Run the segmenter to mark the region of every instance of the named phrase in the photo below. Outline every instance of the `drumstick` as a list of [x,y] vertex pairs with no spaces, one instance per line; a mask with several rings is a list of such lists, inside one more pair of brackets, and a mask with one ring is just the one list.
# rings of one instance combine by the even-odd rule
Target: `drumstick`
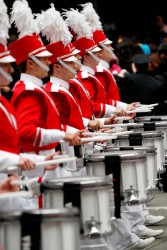
[[17,191],[19,192],[15,192],[1,193],[0,195],[0,199],[9,198],[15,197],[19,197],[24,196],[26,198],[32,198],[33,196],[33,192],[31,191]]
[[101,141],[105,141],[115,139],[118,137],[114,135],[110,136],[98,136],[86,138],[81,138],[81,142],[86,142]]
[[155,108],[153,107],[147,107],[145,106],[143,107],[144,106],[135,108],[135,110],[147,109],[151,109],[151,110]]
[[149,109],[142,109],[136,110],[137,109],[133,110],[126,111],[127,114],[133,113],[137,113],[150,112],[153,110]]
[[125,128],[117,127],[119,128],[114,128],[106,131],[105,133],[113,133],[118,132],[125,131]]
[[60,155],[62,154],[53,156],[53,159],[62,158],[60,159],[64,158],[71,157],[67,154]]
[[67,162],[76,160],[78,158],[74,157],[68,157],[70,158],[66,157],[64,158],[59,158],[51,160],[39,162],[36,163],[36,167],[40,167],[44,165],[58,164]]
[[121,123],[119,124],[115,124],[103,125],[103,128],[118,127],[121,127],[126,126],[135,125],[138,123]]
[[[147,104],[141,104],[141,106],[139,106],[139,107],[154,107],[154,106],[158,106],[159,105],[159,103],[149,104],[148,105]],[[137,107],[138,108],[138,107]]]
[[[36,163],[36,167],[39,167],[47,165],[55,164],[59,164],[67,162],[76,160],[78,158],[74,157],[70,157],[69,155],[63,155],[64,158],[62,158],[62,155],[57,155],[51,160],[50,160],[39,162]],[[19,169],[18,167],[14,166],[10,167],[9,167],[5,170],[3,170],[3,173],[7,173],[5,172],[9,173],[12,172],[13,174],[13,168],[14,170]]]
[[127,116],[121,116],[123,117],[117,117],[113,119],[115,120],[119,120],[117,121],[122,120],[128,120],[133,119],[131,117]]
[[[130,130],[132,131],[118,131],[112,132],[112,130],[110,130],[109,129],[108,134],[112,133],[113,137],[115,135],[128,134],[132,133],[134,131]],[[107,135],[107,132],[106,133]]]
[[108,131],[107,133],[105,132],[84,132],[83,135],[88,136],[108,136]]
[[130,130],[132,131],[126,131],[116,132],[112,134],[114,135],[123,135],[130,134],[135,131]]

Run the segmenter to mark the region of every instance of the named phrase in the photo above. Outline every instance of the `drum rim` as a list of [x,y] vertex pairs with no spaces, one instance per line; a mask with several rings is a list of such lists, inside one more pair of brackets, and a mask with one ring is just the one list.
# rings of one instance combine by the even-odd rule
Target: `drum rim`
[[[141,134],[142,138],[148,138],[153,139],[158,138],[162,139],[164,138],[163,136],[163,132],[159,131],[138,131],[138,132],[136,131],[131,134]],[[129,135],[119,135],[116,140],[117,141],[121,140],[122,139],[128,139],[129,137]]]
[[[140,128],[141,127],[139,126],[140,124],[143,129],[144,125],[144,124],[151,123],[155,123],[155,127],[160,128],[166,128],[167,126],[167,120],[165,121],[152,121],[146,120],[148,121],[138,121],[138,124],[137,122],[136,128]],[[130,127],[135,128],[135,125],[130,125]]]
[[163,122],[163,119],[166,119],[167,122],[167,116],[165,115],[160,116],[156,115],[158,116],[147,116],[135,117],[135,121],[140,121],[141,120],[142,121],[143,120],[144,122],[145,118],[148,122],[149,120],[148,121],[149,117],[151,120],[151,118],[156,119],[162,119]]
[[20,219],[22,215],[22,211],[14,211],[10,212],[5,212],[0,214],[0,222],[2,222],[7,221],[5,222],[10,221],[15,221]]
[[119,148],[134,148],[131,150],[128,149],[127,151],[131,152],[132,151],[138,151],[136,150],[143,151],[141,150],[146,151],[146,154],[153,153],[151,154],[155,153],[156,155],[156,149],[157,151],[156,147],[152,146],[124,146],[126,147],[119,146],[121,147],[117,146],[109,146],[107,147],[106,145],[106,148],[101,149],[100,153],[101,152],[110,152],[107,150],[111,150],[113,152],[117,152],[121,151],[122,152],[126,151],[126,149],[124,150]]
[[92,188],[101,187],[112,186],[112,177],[110,176],[103,176],[99,175],[101,176],[85,176],[79,177],[81,176],[75,177],[62,178],[46,181],[48,182],[44,182],[41,184],[45,187],[43,188],[55,190],[63,189],[63,185],[64,183],[75,184],[80,184],[81,188],[81,189]]
[[76,207],[68,207],[70,208],[62,207],[64,208],[60,208],[44,209],[38,209],[30,210],[26,211],[26,214],[33,215],[38,215],[43,217],[44,218],[60,218],[61,216],[64,217],[70,217],[68,216],[75,217],[75,216],[79,217],[79,209]]
[[[139,150],[138,151],[136,150],[129,151],[127,150],[126,152],[124,151],[113,152],[113,154],[111,154],[111,156],[121,156],[121,162],[131,161],[140,160],[141,160],[145,161],[146,159],[146,152],[144,149],[143,151]],[[111,152],[103,152],[99,153],[95,153],[87,155],[88,156],[87,159],[85,155],[85,157],[87,162],[104,162],[105,158],[105,156],[110,156],[110,155]],[[138,159],[136,157],[135,159],[135,155],[137,157],[138,155]],[[123,155],[120,155],[121,154]]]

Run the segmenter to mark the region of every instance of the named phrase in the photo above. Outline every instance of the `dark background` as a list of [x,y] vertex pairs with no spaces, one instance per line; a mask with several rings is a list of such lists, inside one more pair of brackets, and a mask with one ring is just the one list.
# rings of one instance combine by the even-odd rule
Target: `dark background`
[[[154,35],[155,31],[155,25],[154,20],[156,14],[162,15],[166,22],[166,5],[164,0],[142,0],[138,1],[132,0],[134,1],[128,0],[115,1],[107,0],[92,0],[88,2],[93,2],[94,7],[98,13],[103,24],[104,30],[109,38],[110,38],[115,42],[117,39],[118,35],[133,36],[137,36],[141,42],[146,38]],[[29,5],[31,8],[33,13],[38,13],[42,11],[40,10],[45,10],[50,7],[50,3],[54,3],[55,8],[61,12],[63,8],[64,9],[76,8],[80,9],[79,4],[87,3],[88,1],[84,0],[49,0],[45,1],[45,0],[40,1],[34,0],[29,0]],[[12,0],[5,0],[5,2],[8,7],[9,12],[10,12],[12,5],[14,1]],[[113,28],[108,31],[106,29],[106,24],[108,28],[110,23]],[[11,31],[13,33],[13,27]]]

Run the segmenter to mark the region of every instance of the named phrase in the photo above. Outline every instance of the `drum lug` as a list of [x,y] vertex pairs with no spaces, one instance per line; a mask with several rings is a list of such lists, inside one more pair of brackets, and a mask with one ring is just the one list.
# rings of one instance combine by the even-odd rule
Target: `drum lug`
[[41,193],[41,188],[39,182],[38,184],[36,183],[37,184],[32,184],[30,189],[33,191],[34,195],[34,197],[38,197]]
[[94,220],[94,217],[91,217],[91,220],[85,221],[85,224],[86,230],[90,230],[88,232],[88,236],[91,237],[99,237],[101,235],[98,229],[98,228],[101,223],[97,221]]
[[79,170],[84,167],[85,163],[84,164],[84,159],[82,158],[77,158],[76,163],[77,169]]
[[126,196],[128,197],[128,201],[129,205],[132,204],[133,204],[136,203],[134,204],[141,202],[139,200],[135,195],[135,193],[139,192],[135,190],[134,191],[133,186],[130,186],[130,189],[126,189],[125,192]]
[[135,204],[133,203],[137,204],[136,203],[138,204],[139,203],[139,199],[136,197],[135,196],[133,193],[130,197],[129,201],[127,202],[130,204]]

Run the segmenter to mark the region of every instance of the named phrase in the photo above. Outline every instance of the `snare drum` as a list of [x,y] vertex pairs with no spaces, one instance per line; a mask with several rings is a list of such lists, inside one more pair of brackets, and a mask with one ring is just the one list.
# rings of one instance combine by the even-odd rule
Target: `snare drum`
[[160,132],[146,131],[141,131],[139,132],[134,132],[129,135],[124,135],[118,136],[118,137],[115,141],[115,146],[123,147],[130,146],[145,146],[143,147],[151,146],[156,148],[157,150],[157,171],[161,170],[162,168],[162,163],[164,160],[165,155],[164,148],[164,140],[163,133],[159,131]]
[[133,146],[121,147],[107,146],[109,147],[105,147],[99,152],[114,152],[125,151],[129,150],[146,151],[146,158],[147,174],[148,178],[147,182],[148,184],[147,188],[152,191],[153,190],[157,190],[156,181],[157,183],[157,155],[156,148],[152,146],[146,146],[148,147],[140,146]]
[[5,213],[0,215],[0,243],[2,246],[4,250],[15,250],[13,249],[21,250],[21,245],[20,247],[21,239],[21,227],[20,222],[21,216],[21,212],[14,212],[10,213]]
[[61,209],[55,209],[45,210],[47,209],[39,210],[31,210],[24,212],[21,214],[12,213],[12,214],[1,215],[1,242],[4,250],[11,250],[15,249],[20,250],[26,249],[37,250],[78,250],[80,247],[79,222],[79,212],[77,208],[63,208]]
[[[119,169],[119,164],[121,165],[121,191],[125,199],[125,202],[129,202],[131,198],[131,194],[134,193],[138,197],[139,201],[143,201],[142,200],[146,201],[148,200],[147,193],[147,183],[148,175],[147,177],[146,156],[146,151],[132,151],[134,152],[126,151],[119,151],[117,152],[108,152],[96,153],[88,155],[85,156],[86,162],[86,166],[88,175],[105,175],[111,173],[112,173],[113,169]],[[106,158],[109,158],[109,163],[111,158],[111,160],[112,164],[107,165]],[[120,161],[120,163],[118,160],[119,157]]]
[[[22,223],[22,233],[23,231],[22,240],[22,245],[27,234],[31,236],[31,245],[33,241],[33,247],[36,243],[36,247],[32,248],[35,250],[74,250],[78,250],[80,246],[79,223],[79,212],[77,208],[64,208],[60,209],[48,209],[50,210],[45,209],[39,210],[29,211],[23,214]],[[40,232],[33,230],[33,226],[37,229],[39,228]],[[38,244],[37,238],[39,238],[39,242]],[[25,235],[24,233],[25,229]],[[29,230],[28,228],[29,225]]]
[[[142,121],[138,121],[138,125],[141,125],[140,129],[137,125],[137,130],[142,130],[146,131],[147,128],[147,131],[151,131],[156,130],[157,132],[159,131],[163,132],[164,140],[164,147],[167,148],[167,119],[166,121],[164,120],[156,121],[152,119],[151,121],[147,120],[140,122]],[[135,128],[135,125],[134,126]]]
[[112,189],[112,179],[106,176],[92,177],[86,177],[77,177],[51,180],[47,182],[41,184],[41,188],[43,193],[44,202],[47,207],[52,208],[59,208],[65,206],[73,205],[80,208],[81,218],[81,230],[84,235],[93,235],[92,228],[96,228],[97,230],[96,234],[102,235],[107,234],[112,232],[111,227],[111,204],[110,193]]

